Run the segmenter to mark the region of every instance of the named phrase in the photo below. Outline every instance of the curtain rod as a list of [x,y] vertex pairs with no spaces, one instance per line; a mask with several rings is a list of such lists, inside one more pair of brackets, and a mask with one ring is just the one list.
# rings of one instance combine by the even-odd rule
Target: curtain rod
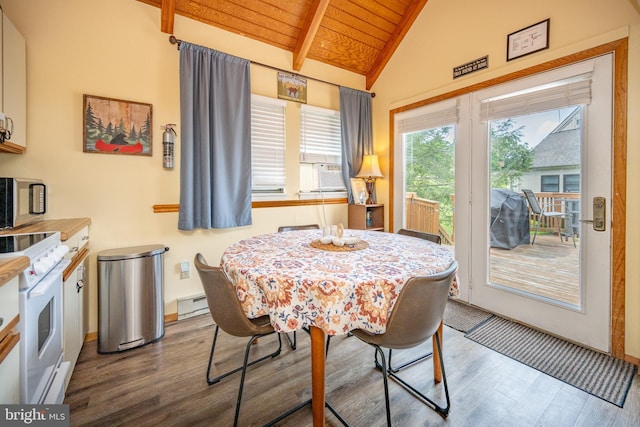
[[[306,79],[312,80],[334,86],[339,87],[341,86],[334,83],[319,79],[311,77],[309,77],[272,66],[258,62],[250,60],[250,63],[256,65],[267,68],[277,71],[283,72],[294,75],[297,77],[302,77]],[[177,46],[178,51],[183,40],[177,38],[172,34],[169,38],[169,43],[178,45]],[[370,92],[371,98],[375,97],[375,92]]]

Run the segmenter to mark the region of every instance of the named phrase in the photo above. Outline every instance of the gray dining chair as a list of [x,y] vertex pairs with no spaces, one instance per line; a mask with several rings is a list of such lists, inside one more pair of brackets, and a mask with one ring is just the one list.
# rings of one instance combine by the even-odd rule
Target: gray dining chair
[[[258,338],[275,333],[268,315],[253,319],[247,318],[238,299],[235,288],[221,268],[208,265],[203,255],[199,253],[194,257],[194,264],[200,277],[206,296],[211,315],[216,325],[207,368],[207,381],[209,385],[215,384],[224,378],[238,371],[242,372],[237,398],[234,422],[234,426],[238,425],[239,413],[247,367],[280,354],[282,347],[281,335],[277,333],[279,345],[275,351],[250,362],[248,360],[251,346]],[[211,370],[214,363],[214,355],[219,329],[233,336],[240,337],[250,337],[246,347],[242,366],[226,372],[211,379]]]
[[441,235],[435,234],[409,229],[402,228],[398,230],[397,234],[409,236],[419,238],[433,242],[441,245]]
[[[398,230],[397,234],[402,235],[418,238],[426,240],[433,242],[437,244],[441,244],[441,235],[403,228]],[[392,372],[396,373],[403,369],[428,358],[432,356],[432,352],[430,351],[403,363],[396,367],[393,366],[392,359],[392,351],[390,348],[388,358],[388,367]]]
[[278,228],[278,232],[292,231],[301,230],[309,230],[318,229],[320,228],[318,224],[309,224],[305,225],[301,225],[285,226],[281,226]]
[[[388,384],[388,377],[392,378],[413,394],[429,405],[443,417],[447,417],[451,406],[441,344],[442,337],[438,331],[443,318],[448,298],[449,289],[455,277],[459,264],[454,260],[446,270],[436,275],[421,277],[416,277],[409,279],[402,289],[395,303],[387,324],[386,331],[381,334],[373,334],[365,330],[357,329],[352,331],[353,335],[376,349],[375,364],[382,371],[384,385],[387,425],[391,427],[391,419]],[[388,369],[382,348],[395,349],[403,349],[412,348],[425,342],[432,337],[436,340],[446,402],[444,406],[437,403],[395,373]],[[377,362],[380,355],[381,363]]]

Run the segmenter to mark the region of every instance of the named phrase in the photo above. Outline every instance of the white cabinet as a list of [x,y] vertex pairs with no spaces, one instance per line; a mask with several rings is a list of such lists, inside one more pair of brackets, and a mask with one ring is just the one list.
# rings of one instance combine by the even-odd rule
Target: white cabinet
[[0,404],[16,404],[20,403],[20,386],[19,335],[17,332],[17,324],[19,320],[18,285],[18,278],[17,276],[0,286],[0,378],[2,379],[0,389]]
[[[4,13],[0,11],[2,15],[1,26],[1,33],[2,39],[0,45],[0,66],[2,82],[0,89],[0,101],[1,99],[0,112],[13,121],[13,130],[8,143],[0,145],[0,150],[12,152],[22,152],[26,146],[26,43],[22,35]],[[11,125],[7,125],[5,119],[5,126],[11,131]]]
[[65,258],[70,259],[77,257],[80,253],[84,251],[89,241],[89,227],[85,226],[82,230],[71,236],[71,237],[62,243],[69,247],[69,252],[65,256]]
[[84,303],[86,279],[87,276],[88,256],[85,256],[82,261],[68,277],[63,286],[63,307],[64,313],[63,317],[64,353],[64,361],[69,361],[71,365],[66,381],[65,388],[68,384],[82,347],[86,332],[84,317]]
[[71,265],[73,269],[65,278],[63,285],[63,311],[64,361],[68,361],[71,365],[66,379],[65,390],[69,382],[86,336],[88,324],[85,320],[85,306],[86,290],[88,286],[89,268],[88,244],[89,236],[87,226],[63,243],[71,248],[67,255],[71,260]]

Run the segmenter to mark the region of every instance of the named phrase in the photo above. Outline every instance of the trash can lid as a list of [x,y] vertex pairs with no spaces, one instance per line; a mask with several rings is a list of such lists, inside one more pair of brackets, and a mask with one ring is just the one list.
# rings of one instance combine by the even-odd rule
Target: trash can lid
[[138,258],[162,254],[168,250],[169,248],[159,244],[154,244],[152,245],[147,245],[123,248],[112,249],[99,252],[97,256],[98,261],[120,260]]

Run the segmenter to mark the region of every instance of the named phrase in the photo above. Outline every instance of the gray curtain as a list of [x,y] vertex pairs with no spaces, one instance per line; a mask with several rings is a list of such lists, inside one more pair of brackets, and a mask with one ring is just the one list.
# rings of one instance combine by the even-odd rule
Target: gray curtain
[[342,173],[347,189],[349,203],[354,203],[354,196],[351,188],[350,181],[359,171],[362,164],[362,159],[365,154],[373,154],[372,119],[372,109],[371,94],[366,92],[344,87],[340,87],[340,109],[342,140]]
[[179,230],[190,230],[197,228],[225,228],[251,225],[251,125],[250,62],[246,60],[193,44],[180,42],[180,64],[181,152]]

